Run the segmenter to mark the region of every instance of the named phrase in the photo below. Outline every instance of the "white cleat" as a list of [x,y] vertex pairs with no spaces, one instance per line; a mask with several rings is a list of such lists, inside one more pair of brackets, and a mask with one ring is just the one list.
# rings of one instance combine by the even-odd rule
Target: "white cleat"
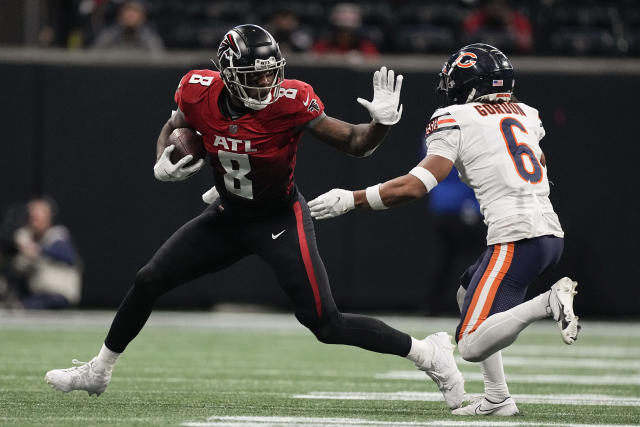
[[90,396],[94,394],[98,396],[104,392],[110,382],[111,376],[111,371],[103,370],[97,370],[95,364],[97,358],[93,358],[90,362],[80,362],[75,359],[71,362],[78,366],[65,369],[58,369],[48,371],[45,376],[45,381],[55,389],[62,392],[67,393],[74,390],[82,390],[87,391]]
[[470,404],[452,411],[452,415],[473,416],[481,415],[488,416],[486,415],[501,416],[511,416],[518,415],[519,411],[513,399],[509,396],[500,402],[493,402],[484,397],[483,395],[472,400]]
[[464,396],[464,380],[457,366],[453,355],[453,351],[455,347],[451,342],[451,336],[445,332],[438,332],[428,336],[424,339],[430,342],[434,348],[434,352],[432,360],[428,361],[418,368],[424,371],[436,384],[443,395],[446,403],[450,409],[459,408],[462,404]]
[[565,276],[553,285],[552,285],[549,299],[549,303],[554,320],[556,321],[560,330],[563,341],[569,345],[573,344],[577,339],[577,335],[581,328],[578,322],[579,317],[575,315],[573,309],[573,301],[574,297],[577,293],[576,289],[577,282],[572,280]]

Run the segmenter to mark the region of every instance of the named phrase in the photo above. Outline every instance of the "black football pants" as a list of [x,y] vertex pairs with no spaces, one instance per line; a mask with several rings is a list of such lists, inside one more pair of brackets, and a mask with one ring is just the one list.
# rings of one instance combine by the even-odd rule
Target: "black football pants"
[[251,254],[256,254],[267,262],[273,269],[282,288],[293,302],[296,318],[314,333],[318,340],[325,343],[353,345],[376,352],[406,356],[411,346],[410,336],[394,329],[375,318],[339,312],[333,300],[326,271],[317,249],[313,223],[305,199],[300,195],[289,211],[268,218],[252,219],[241,219],[233,217],[220,208],[219,201],[210,206],[201,214],[184,225],[167,240],[144,267],[137,273],[134,284],[121,304],[105,340],[106,346],[113,351],[122,352],[141,330],[150,315],[155,301],[162,295],[186,282],[206,274],[216,272]]

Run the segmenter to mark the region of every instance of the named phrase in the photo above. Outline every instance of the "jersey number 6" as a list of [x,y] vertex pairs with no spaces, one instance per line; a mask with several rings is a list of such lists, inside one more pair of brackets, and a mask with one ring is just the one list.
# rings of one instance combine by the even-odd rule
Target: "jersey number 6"
[[[524,125],[514,118],[507,117],[501,120],[500,125],[502,135],[506,143],[508,151],[518,174],[522,179],[536,185],[542,180],[543,174],[542,166],[540,164],[532,149],[525,143],[517,141],[512,128],[516,127],[525,133],[528,133]],[[529,159],[525,164],[525,158]]]

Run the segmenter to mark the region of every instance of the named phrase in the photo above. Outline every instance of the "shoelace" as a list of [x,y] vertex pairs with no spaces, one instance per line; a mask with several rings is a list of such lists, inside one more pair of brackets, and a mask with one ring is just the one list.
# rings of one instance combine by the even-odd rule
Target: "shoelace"
[[72,364],[77,365],[63,370],[66,372],[80,371],[82,368],[86,366],[88,367],[90,362],[83,362],[76,359],[72,359]]

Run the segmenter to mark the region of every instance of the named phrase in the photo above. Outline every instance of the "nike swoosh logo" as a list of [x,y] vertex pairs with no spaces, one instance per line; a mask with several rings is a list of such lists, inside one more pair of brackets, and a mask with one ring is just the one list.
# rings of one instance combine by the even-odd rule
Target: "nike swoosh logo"
[[500,406],[495,406],[489,409],[483,409],[481,405],[478,406],[475,411],[477,415],[478,414],[490,413],[502,407],[507,406],[506,402],[505,404],[499,405]]
[[306,101],[304,102],[303,103],[304,106],[308,106],[309,102],[309,92],[307,95]]
[[282,231],[276,234],[273,234],[272,232],[271,236],[274,241],[276,239],[283,234],[286,230],[282,230]]

